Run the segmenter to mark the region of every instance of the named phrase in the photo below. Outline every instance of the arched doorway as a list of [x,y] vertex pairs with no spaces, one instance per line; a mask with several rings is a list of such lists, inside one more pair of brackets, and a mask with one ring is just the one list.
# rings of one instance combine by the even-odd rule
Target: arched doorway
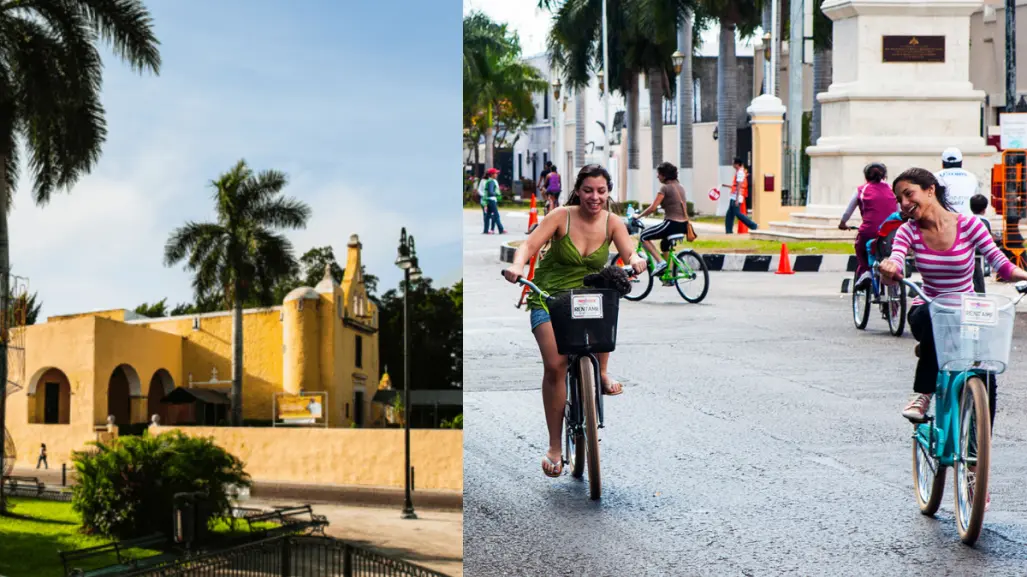
[[[122,364],[114,369],[109,380],[107,395],[107,415],[114,415],[115,425],[127,425],[132,423],[131,399],[135,396],[141,396],[141,387],[137,372],[130,365]],[[106,421],[106,414],[103,420]]]
[[148,420],[154,414],[159,416],[161,425],[167,425],[171,424],[169,420],[169,405],[160,402],[160,400],[174,389],[174,382],[169,372],[164,369],[160,369],[155,372],[150,381],[148,390],[147,413]]
[[62,370],[52,367],[47,367],[37,372],[30,381],[28,391],[29,414],[31,423],[44,424],[70,424],[70,400],[71,392],[70,381]]

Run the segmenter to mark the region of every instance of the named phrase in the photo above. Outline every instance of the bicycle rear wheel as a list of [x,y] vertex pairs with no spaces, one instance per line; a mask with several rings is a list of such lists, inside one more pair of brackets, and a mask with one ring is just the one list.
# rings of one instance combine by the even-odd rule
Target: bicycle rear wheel
[[856,289],[856,282],[859,277],[854,275],[852,287],[852,306],[853,318],[856,328],[861,330],[865,328],[869,319],[871,304],[871,294],[869,285],[862,289]]
[[[944,486],[947,468],[941,465],[931,452],[929,438],[921,439],[919,435],[915,433],[912,442],[913,474],[914,487],[920,512],[928,516],[932,516],[938,511],[944,492]],[[933,436],[931,425],[927,425],[917,425],[915,431],[921,431]]]
[[[687,249],[678,252],[675,257],[690,269],[688,276],[675,279],[676,288],[682,298],[691,303],[700,303],[707,294],[709,286],[709,273],[704,259],[694,250]],[[674,275],[682,275],[684,271],[676,270]]]
[[585,427],[584,435],[586,459],[588,467],[589,492],[591,500],[599,500],[601,493],[600,460],[598,432],[598,414],[596,400],[596,373],[590,357],[586,356],[579,359],[579,378],[580,395]]
[[960,457],[955,464],[954,486],[955,490],[955,513],[957,529],[962,542],[968,545],[974,544],[979,536],[982,527],[986,504],[990,461],[990,422],[989,401],[985,386],[981,379],[975,376],[967,379],[961,394],[958,444]]
[[887,319],[890,333],[895,336],[900,336],[904,333],[906,306],[906,288],[904,284],[898,283],[895,285],[885,287]]

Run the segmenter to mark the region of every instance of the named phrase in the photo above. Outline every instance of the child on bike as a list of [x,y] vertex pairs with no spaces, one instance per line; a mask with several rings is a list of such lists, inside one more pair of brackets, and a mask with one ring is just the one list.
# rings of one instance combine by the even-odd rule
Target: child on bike
[[884,164],[875,162],[867,165],[864,169],[865,183],[856,189],[837,228],[844,230],[850,229],[847,222],[858,205],[862,221],[858,229],[855,245],[857,260],[857,280],[854,290],[864,287],[870,280],[870,266],[867,251],[867,244],[876,237],[883,222],[899,209],[892,188],[884,181],[888,172]]

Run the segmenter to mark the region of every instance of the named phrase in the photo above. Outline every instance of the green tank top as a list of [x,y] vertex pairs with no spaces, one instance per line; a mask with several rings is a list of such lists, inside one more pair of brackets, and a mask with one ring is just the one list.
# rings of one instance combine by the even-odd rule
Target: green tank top
[[[567,234],[553,241],[549,249],[536,266],[533,282],[541,289],[551,294],[558,291],[582,288],[584,277],[590,274],[599,272],[608,264],[610,239],[608,230],[609,224],[609,212],[606,223],[607,238],[592,254],[582,256],[571,240],[569,233],[570,229],[570,210],[567,210]],[[527,300],[529,310],[542,309],[541,300],[537,294],[532,293]]]

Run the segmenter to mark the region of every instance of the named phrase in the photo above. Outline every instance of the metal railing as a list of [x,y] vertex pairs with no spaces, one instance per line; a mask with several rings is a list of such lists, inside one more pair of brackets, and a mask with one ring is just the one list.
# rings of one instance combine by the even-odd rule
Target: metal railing
[[121,573],[119,577],[232,577],[241,576],[312,577],[448,577],[443,574],[405,561],[385,556],[349,543],[328,537],[296,536],[279,536],[223,550],[170,561],[144,569]]

